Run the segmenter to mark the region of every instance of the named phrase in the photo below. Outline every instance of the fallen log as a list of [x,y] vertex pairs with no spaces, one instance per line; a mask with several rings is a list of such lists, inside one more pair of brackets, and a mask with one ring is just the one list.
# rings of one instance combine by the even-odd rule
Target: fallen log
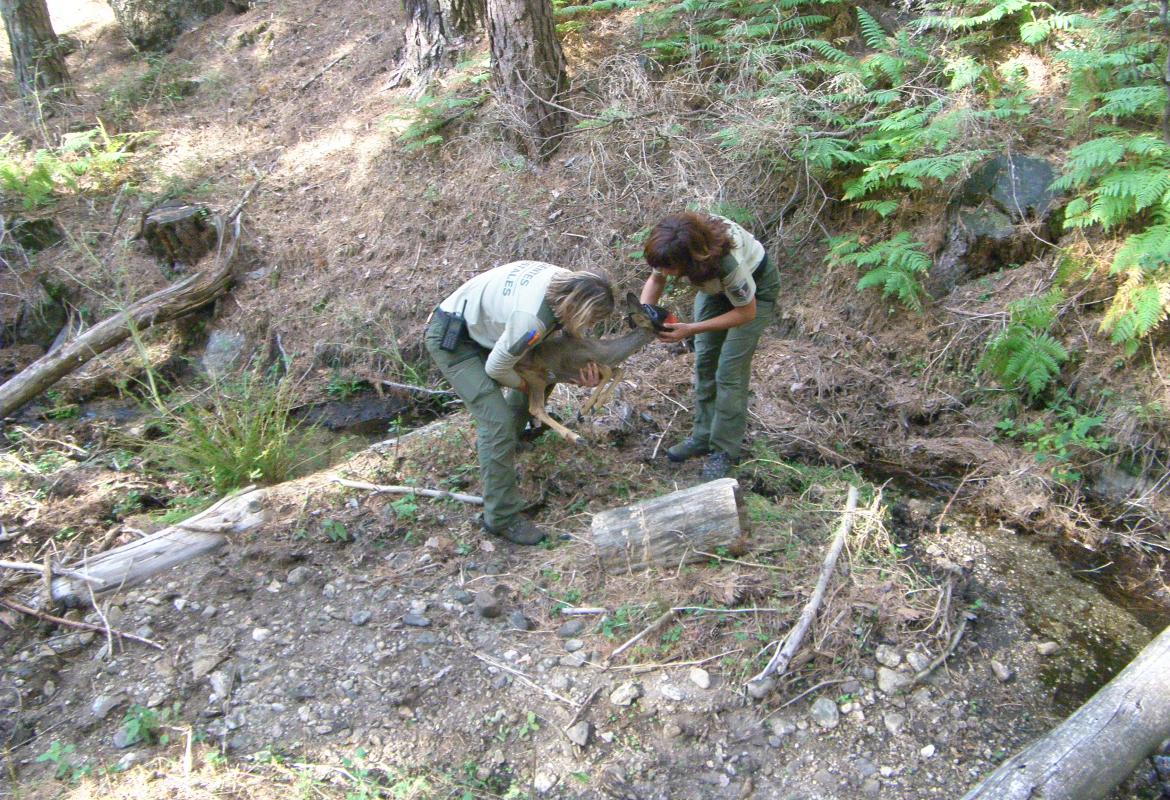
[[597,513],[592,519],[591,542],[602,567],[608,571],[636,571],[655,566],[675,566],[708,558],[700,552],[731,545],[741,538],[746,526],[738,500],[738,482],[731,478],[723,478],[630,505]]
[[227,542],[229,535],[240,534],[264,522],[263,502],[266,491],[250,488],[238,494],[222,499],[211,507],[187,520],[135,541],[71,565],[71,572],[79,575],[63,575],[50,581],[50,594],[52,599],[70,608],[92,603],[95,596],[111,591],[135,585],[174,566],[217,549]]
[[774,674],[783,674],[797,651],[822,602],[836,564],[853,524],[858,500],[858,488],[850,485],[848,492],[846,508],[832,542],[827,552],[814,592],[806,604],[797,622],[775,654],[761,672],[747,681],[751,683],[762,682]]
[[1170,735],[1170,626],[1144,648],[1135,659],[1064,722],[1009,759],[965,795],[963,800],[1092,800],[1105,797]]
[[219,238],[216,256],[211,267],[137,301],[121,312],[100,322],[81,335],[35,361],[0,387],[0,418],[5,417],[45,391],[63,377],[128,338],[132,329],[143,330],[157,324],[181,317],[205,305],[223,294],[233,282],[233,262],[240,229],[239,214],[225,221],[217,218],[215,222]]

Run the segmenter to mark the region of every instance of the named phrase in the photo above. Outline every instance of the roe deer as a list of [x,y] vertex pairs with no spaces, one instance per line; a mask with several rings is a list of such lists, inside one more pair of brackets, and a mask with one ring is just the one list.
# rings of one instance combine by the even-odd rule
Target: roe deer
[[623,336],[607,339],[577,338],[563,333],[535,347],[521,359],[514,369],[527,382],[529,399],[528,410],[534,420],[544,424],[563,437],[579,445],[581,437],[551,418],[545,409],[548,393],[556,382],[577,380],[581,369],[591,362],[598,364],[601,380],[578,413],[578,417],[608,402],[621,378],[620,364],[655,338],[657,332],[663,330],[662,322],[677,322],[675,318],[663,309],[653,305],[653,315],[644,308],[633,293],[627,293],[626,302],[629,313],[627,319],[635,330]]

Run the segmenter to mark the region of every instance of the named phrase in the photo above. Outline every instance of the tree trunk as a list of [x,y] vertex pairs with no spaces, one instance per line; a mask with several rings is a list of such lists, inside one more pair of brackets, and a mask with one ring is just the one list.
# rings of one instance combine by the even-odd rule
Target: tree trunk
[[733,545],[741,538],[741,513],[738,502],[738,483],[734,479],[724,478],[631,505],[598,513],[592,519],[592,543],[603,568],[610,572],[634,571],[656,566],[676,567],[680,564],[706,559],[700,552],[711,553],[716,547]]
[[1093,800],[1105,797],[1170,735],[1170,630],[1170,626],[1140,652],[1131,663],[1062,724],[1008,760],[965,796],[963,800]]
[[532,158],[545,159],[554,152],[567,125],[567,115],[558,105],[569,87],[562,50],[556,35],[550,0],[488,0],[487,8],[493,79],[501,102],[515,110],[515,137]]
[[20,95],[26,97],[56,90],[58,97],[67,98],[73,97],[63,51],[52,27],[46,0],[0,0],[0,7],[10,44],[15,75]]
[[443,15],[450,29],[461,35],[470,35],[480,28],[486,17],[485,0],[440,0]]
[[60,379],[98,355],[120,343],[129,336],[131,324],[140,330],[177,318],[205,305],[226,291],[233,279],[232,267],[239,228],[239,217],[234,217],[232,233],[221,233],[221,250],[213,266],[136,302],[124,311],[99,323],[82,335],[39,359],[0,387],[0,419],[8,415],[47,389]]
[[447,49],[449,39],[444,21],[443,10],[438,0],[403,0],[403,5],[408,19],[405,34],[405,47],[401,78],[409,81],[417,87],[416,95],[422,95],[431,77],[441,64]]

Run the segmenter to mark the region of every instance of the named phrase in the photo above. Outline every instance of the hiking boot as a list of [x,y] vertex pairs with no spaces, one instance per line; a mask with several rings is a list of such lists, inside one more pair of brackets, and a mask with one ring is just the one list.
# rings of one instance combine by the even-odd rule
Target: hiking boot
[[685,440],[667,449],[666,453],[668,458],[671,462],[680,463],[695,457],[708,454],[711,450],[708,446],[698,441],[691,436]]
[[730,472],[733,466],[733,462],[730,456],[721,451],[713,451],[707,458],[702,468],[701,474],[704,481],[710,481],[726,477]]
[[501,537],[520,545],[536,545],[546,537],[546,530],[527,519],[519,518],[503,526],[493,526],[483,522],[483,528],[490,533]]

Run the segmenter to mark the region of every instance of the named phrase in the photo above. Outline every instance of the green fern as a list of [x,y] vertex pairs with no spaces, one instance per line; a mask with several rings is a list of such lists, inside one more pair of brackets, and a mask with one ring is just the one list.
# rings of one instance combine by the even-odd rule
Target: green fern
[[831,238],[829,242],[830,250],[827,258],[831,265],[844,264],[862,268],[871,267],[861,278],[857,285],[858,289],[881,288],[883,296],[895,298],[904,306],[915,311],[921,311],[925,291],[921,282],[921,275],[929,271],[933,261],[925,251],[922,243],[913,240],[908,232],[901,232],[891,239],[882,241],[868,247],[863,247],[858,236],[852,235]]
[[1044,295],[1017,301],[1009,307],[1009,324],[987,342],[984,355],[977,366],[981,371],[990,374],[1006,388],[1022,391],[1026,397],[1033,398],[1042,393],[1059,374],[1062,366],[1069,356],[1067,350],[1048,332],[1056,319],[1055,310],[1063,296],[1058,290],[1052,290]]

